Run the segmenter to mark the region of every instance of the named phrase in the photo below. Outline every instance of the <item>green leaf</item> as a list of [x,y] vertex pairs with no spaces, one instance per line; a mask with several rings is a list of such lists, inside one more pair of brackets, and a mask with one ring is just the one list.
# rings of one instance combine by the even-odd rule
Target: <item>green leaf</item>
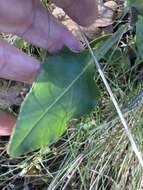
[[138,10],[141,15],[143,15],[143,0],[127,0],[127,7],[134,7]]
[[141,16],[139,16],[138,22],[136,24],[136,42],[138,50],[139,55],[143,60],[143,17]]
[[17,122],[16,129],[12,138],[10,149],[10,154],[14,156],[20,155],[26,152],[28,152],[55,142],[63,133],[65,131],[67,123],[72,117],[78,117],[89,112],[90,110],[94,108],[97,103],[97,99],[98,91],[94,82],[94,68],[86,51],[85,53],[77,54],[73,53],[68,50],[64,50],[54,55],[48,55],[44,63],[44,70],[42,70],[39,76],[37,82],[33,86],[29,94],[26,98],[21,110],[19,118]]
[[[97,99],[99,95],[99,91],[96,86],[94,82],[94,66],[89,55],[87,51],[85,51],[79,54],[72,53],[70,50],[65,49],[60,52],[54,55],[47,55],[47,56],[43,64],[44,68],[39,75],[37,81],[33,86],[26,98],[21,108],[20,114],[17,122],[16,127],[12,135],[8,151],[11,156],[18,156],[25,153],[47,146],[56,141],[62,135],[66,128],[68,122],[71,118],[76,117],[82,116],[84,114],[88,113],[95,107],[97,103]],[[121,28],[116,34],[112,36],[112,39],[107,40],[104,45],[99,49],[99,53],[97,55],[98,60],[102,58],[114,44],[118,41],[122,34],[125,28]]]

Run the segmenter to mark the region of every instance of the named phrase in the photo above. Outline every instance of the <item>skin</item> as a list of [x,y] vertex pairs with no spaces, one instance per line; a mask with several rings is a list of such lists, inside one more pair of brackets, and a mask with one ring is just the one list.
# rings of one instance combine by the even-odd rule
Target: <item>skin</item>
[[1,128],[0,132],[0,136],[7,136],[11,135],[14,124],[15,126],[16,118],[8,113],[1,111],[0,112],[0,130]]
[[[80,44],[74,36],[69,32],[67,28],[57,21],[42,5],[39,0],[0,0],[0,32],[9,33],[16,35],[33,44],[44,49],[45,49],[51,53],[53,53],[61,49],[65,45],[69,47],[73,51],[78,52],[82,50],[82,48]],[[27,55],[13,46],[12,46],[5,41],[0,38],[0,78],[19,81],[31,84],[34,80],[36,76],[40,69],[40,65],[39,61],[34,58]],[[52,0],[52,2],[63,9],[74,21],[83,26],[88,26],[93,23],[97,16],[97,5],[96,0]],[[11,128],[17,120],[11,116],[3,112],[0,112],[0,135],[3,135],[6,130],[8,136],[11,132]]]

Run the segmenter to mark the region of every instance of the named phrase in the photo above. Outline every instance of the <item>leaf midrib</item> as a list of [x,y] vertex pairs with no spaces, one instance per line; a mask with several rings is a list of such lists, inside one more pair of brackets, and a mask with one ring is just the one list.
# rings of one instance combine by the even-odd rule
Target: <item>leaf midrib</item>
[[24,136],[20,143],[19,143],[18,144],[15,148],[16,150],[19,145],[20,144],[22,144],[27,137],[28,136],[32,133],[33,130],[37,127],[39,122],[43,119],[50,109],[52,109],[59,100],[68,92],[79,79],[86,71],[91,63],[91,61],[89,61],[89,63],[83,68],[82,72],[80,72],[76,78],[68,85],[68,88],[67,86],[63,92],[62,92],[60,96],[57,96],[59,97],[55,99],[53,103],[49,106],[47,108],[43,114],[39,117],[35,123],[34,125],[33,123],[33,127],[30,128],[30,132],[29,130],[25,136]]

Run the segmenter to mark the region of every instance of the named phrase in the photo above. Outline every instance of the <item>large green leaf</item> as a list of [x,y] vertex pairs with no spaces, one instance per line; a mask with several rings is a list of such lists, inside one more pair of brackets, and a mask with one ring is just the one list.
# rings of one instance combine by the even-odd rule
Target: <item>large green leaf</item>
[[44,70],[42,70],[39,76],[37,82],[33,86],[29,94],[26,98],[23,106],[21,110],[19,118],[17,122],[16,129],[12,138],[10,149],[10,154],[16,156],[22,154],[26,152],[34,150],[52,143],[56,141],[61,134],[65,131],[66,126],[69,119],[73,117],[77,117],[89,112],[93,108],[94,108],[97,102],[97,98],[98,91],[94,82],[94,69],[89,57],[87,53],[85,52],[78,54],[73,53],[68,50],[64,50],[58,54],[52,55],[48,55],[44,63]]
[[[36,83],[33,86],[26,98],[22,106],[18,120],[10,142],[9,148],[9,152],[11,156],[18,156],[24,153],[40,148],[44,147],[54,142],[62,135],[66,128],[68,121],[72,118],[81,116],[87,113],[94,108],[97,102],[98,90],[94,81],[94,66],[89,55],[87,51],[77,54],[70,51],[66,49],[54,55],[47,55],[47,56],[43,64],[44,69],[40,73]],[[97,52],[97,56],[98,60],[102,58],[107,52],[120,38],[125,28],[121,28],[116,34],[112,36],[112,39],[107,40],[101,48]]]

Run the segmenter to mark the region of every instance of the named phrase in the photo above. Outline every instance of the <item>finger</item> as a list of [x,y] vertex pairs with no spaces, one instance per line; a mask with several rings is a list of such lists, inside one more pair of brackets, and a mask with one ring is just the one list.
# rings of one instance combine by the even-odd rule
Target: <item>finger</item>
[[36,0],[0,0],[0,28],[1,32],[15,33],[18,30],[24,30],[25,28],[26,27],[30,26],[34,15],[33,12],[34,5],[36,1]]
[[48,50],[49,52],[53,53],[57,51],[63,47],[64,45],[68,46],[71,50],[78,52],[82,50],[82,49],[81,45],[73,35],[71,32],[69,32],[67,28],[63,25],[58,22],[56,18],[55,18],[51,15],[47,11],[41,4],[39,1],[37,1],[34,8],[34,18],[32,23],[31,26],[22,32],[17,32],[17,33],[19,36],[35,45],[43,48]]
[[6,112],[2,111],[0,111],[0,136],[10,136],[14,127],[16,122],[16,118],[10,114]]
[[98,16],[98,13],[97,0],[52,0],[52,2],[56,4],[56,5],[60,7],[75,21],[80,25],[84,26],[88,26],[92,24]]
[[[39,0],[30,0],[32,1],[27,0],[23,1],[24,0],[12,0],[12,4],[10,0],[3,0],[1,1],[0,2],[0,31],[3,32],[15,34],[35,45],[46,49],[50,52],[55,52],[60,49],[65,45],[66,45],[71,49],[77,51],[81,51],[82,49],[79,43],[71,33],[61,24],[52,16],[47,12],[47,11],[42,5]],[[18,5],[20,11],[16,11],[17,3]],[[8,11],[9,4],[12,8]],[[3,6],[1,6],[2,1],[3,2]]]
[[[28,30],[23,33],[18,33],[19,36],[27,41],[28,41],[35,45],[43,48],[48,50],[51,53],[57,52],[59,50],[65,45],[69,47],[72,50],[76,52],[78,52],[82,50],[82,49],[81,45],[73,35],[66,27],[61,24],[52,16],[49,17],[46,11],[45,10],[42,12],[43,16],[37,14],[33,23],[28,29]],[[42,23],[41,21],[42,19]]]
[[31,83],[34,81],[37,74],[40,68],[40,63],[35,59],[27,55],[19,50],[13,46],[9,45],[6,41],[2,40],[0,40],[0,78],[2,78],[19,81],[32,84]]

